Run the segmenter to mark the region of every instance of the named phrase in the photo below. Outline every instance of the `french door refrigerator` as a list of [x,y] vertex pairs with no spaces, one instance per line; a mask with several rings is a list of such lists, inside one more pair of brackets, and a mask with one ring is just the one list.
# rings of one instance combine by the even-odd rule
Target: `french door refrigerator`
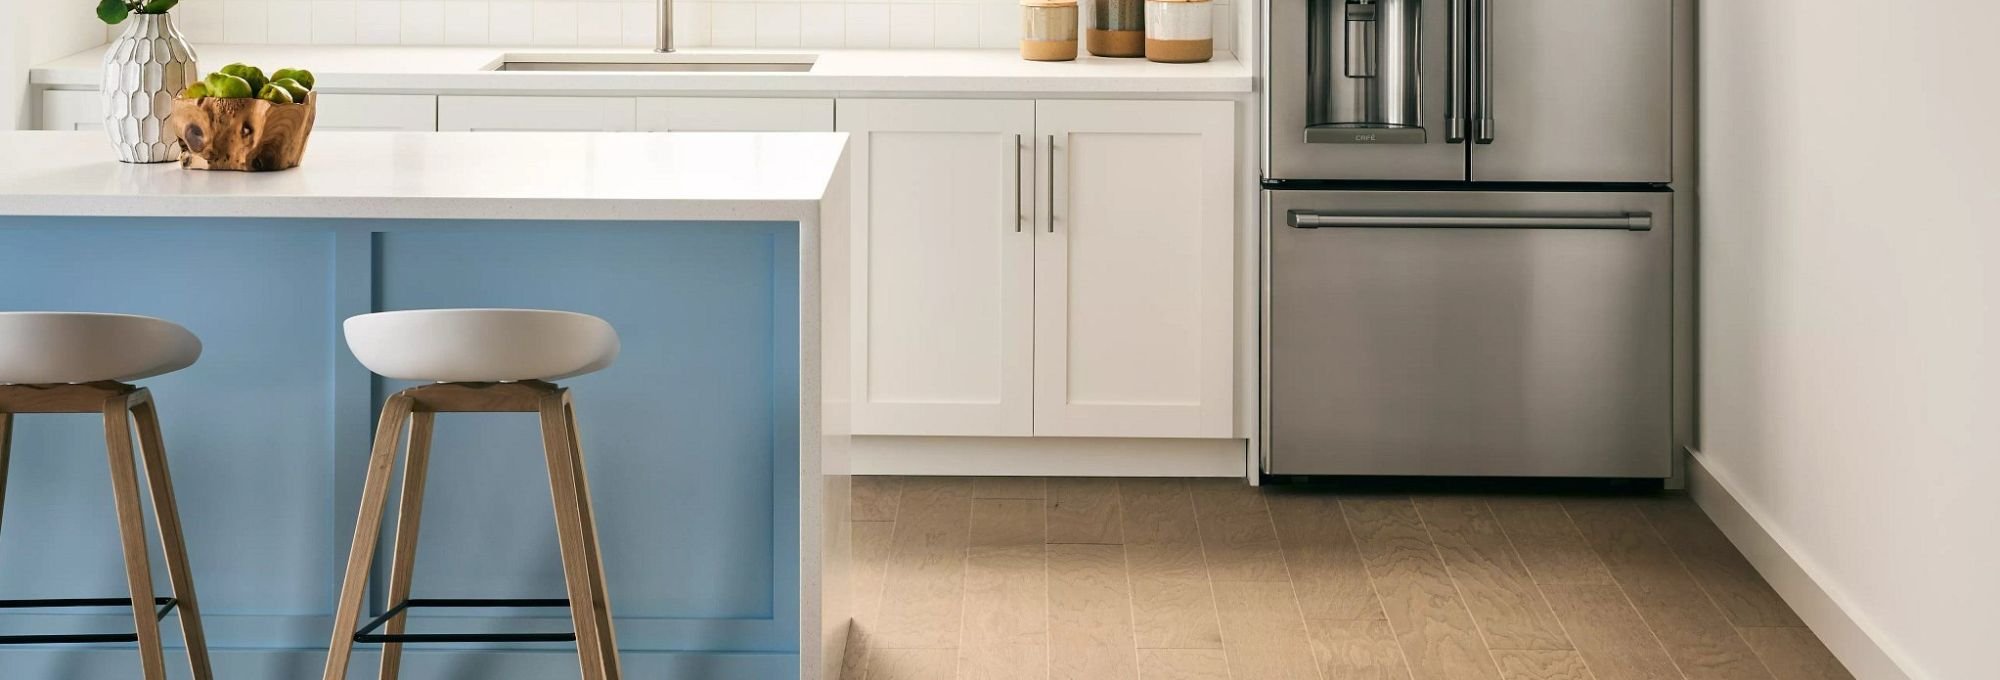
[[1676,305],[1689,265],[1677,256],[1677,142],[1686,104],[1684,0],[1267,0],[1264,190],[1264,456],[1272,474],[1665,478],[1673,473],[1678,375],[1687,369],[1676,348]]

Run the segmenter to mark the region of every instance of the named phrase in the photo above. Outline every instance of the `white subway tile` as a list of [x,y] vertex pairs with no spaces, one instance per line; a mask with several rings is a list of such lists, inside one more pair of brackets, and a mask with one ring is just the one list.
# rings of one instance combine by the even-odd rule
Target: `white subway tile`
[[691,0],[683,2],[678,1],[673,4],[674,20],[674,36],[676,45],[684,47],[702,47],[712,45],[712,3]]
[[401,19],[401,3],[394,0],[365,0],[356,3],[356,43],[373,45],[396,44],[400,43]]
[[489,42],[493,44],[512,45],[528,44],[533,40],[535,24],[532,4],[524,2],[493,2],[489,5]]
[[892,5],[890,9],[890,46],[908,48],[913,47],[928,48],[934,46],[935,30],[935,10],[933,5]]
[[356,3],[351,0],[312,0],[310,25],[312,44],[353,44],[356,39]]
[[795,3],[765,3],[756,5],[756,47],[796,47],[800,45],[801,27],[801,7]]
[[273,4],[262,0],[228,0],[223,3],[224,17],[224,41],[229,43],[250,44],[260,44],[267,41],[270,12]]
[[223,41],[225,31],[223,15],[224,9],[222,4],[211,0],[210,2],[194,3],[178,8],[175,19],[176,25],[183,33],[187,39],[196,44],[218,42]]
[[756,33],[756,13],[754,4],[735,2],[711,3],[711,44],[715,46],[744,47],[755,45]]
[[631,47],[649,47],[654,45],[658,33],[657,20],[658,4],[651,2],[622,2],[621,6],[621,22],[622,44]]
[[939,4],[934,7],[934,46],[940,48],[976,48],[979,43],[979,19],[978,6],[967,4]]
[[405,0],[402,4],[401,13],[400,40],[402,44],[421,45],[436,45],[445,43],[445,3],[441,0]]
[[620,4],[589,0],[577,4],[577,44],[589,46],[619,46],[623,41],[623,9]]
[[801,9],[801,46],[810,47],[842,47],[845,41],[845,7],[840,4],[815,4],[804,4]]
[[538,45],[575,45],[578,41],[578,3],[572,0],[536,0],[532,5],[532,41]]
[[980,11],[980,31],[979,46],[983,48],[1012,49],[1017,48],[1020,40],[1021,14],[1017,4],[1011,2],[1006,4],[986,3],[978,6]]
[[845,5],[845,46],[852,48],[881,48],[890,46],[890,6],[885,4],[856,3]]
[[490,4],[482,0],[447,0],[444,4],[444,43],[454,45],[474,45],[500,41],[496,38],[490,38],[489,28]]

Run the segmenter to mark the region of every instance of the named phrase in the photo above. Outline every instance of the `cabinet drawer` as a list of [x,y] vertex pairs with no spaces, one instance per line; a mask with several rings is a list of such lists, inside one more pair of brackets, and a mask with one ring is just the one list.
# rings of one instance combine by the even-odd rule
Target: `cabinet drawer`
[[439,96],[438,101],[438,129],[449,131],[635,131],[635,99],[623,97],[493,96]]
[[39,129],[68,131],[83,130],[102,130],[103,106],[99,92],[92,90],[47,90],[42,93],[40,122]]
[[832,131],[834,127],[834,103],[829,99],[723,98],[642,98],[636,101],[637,129],[641,131]]
[[318,94],[314,130],[386,131],[431,131],[437,129],[438,104],[436,95],[397,95],[342,93]]

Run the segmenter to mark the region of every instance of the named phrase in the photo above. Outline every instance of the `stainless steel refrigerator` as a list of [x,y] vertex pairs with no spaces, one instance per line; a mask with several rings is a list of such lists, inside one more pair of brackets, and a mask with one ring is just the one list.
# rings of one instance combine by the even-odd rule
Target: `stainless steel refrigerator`
[[1264,187],[1264,452],[1266,472],[1283,475],[1401,475],[1662,478],[1672,476],[1676,442],[1689,427],[1691,246],[1680,234],[1689,205],[1677,184],[1691,177],[1691,0],[1267,0]]

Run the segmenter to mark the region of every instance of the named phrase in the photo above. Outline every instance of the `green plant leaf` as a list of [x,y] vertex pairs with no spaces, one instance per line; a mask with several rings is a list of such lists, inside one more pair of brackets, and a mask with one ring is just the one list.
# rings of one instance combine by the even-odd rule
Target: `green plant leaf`
[[178,5],[179,0],[148,0],[140,10],[141,13],[148,14],[162,14],[167,12]]
[[130,9],[123,0],[100,0],[96,10],[97,17],[105,23],[114,25],[122,22],[130,15]]

